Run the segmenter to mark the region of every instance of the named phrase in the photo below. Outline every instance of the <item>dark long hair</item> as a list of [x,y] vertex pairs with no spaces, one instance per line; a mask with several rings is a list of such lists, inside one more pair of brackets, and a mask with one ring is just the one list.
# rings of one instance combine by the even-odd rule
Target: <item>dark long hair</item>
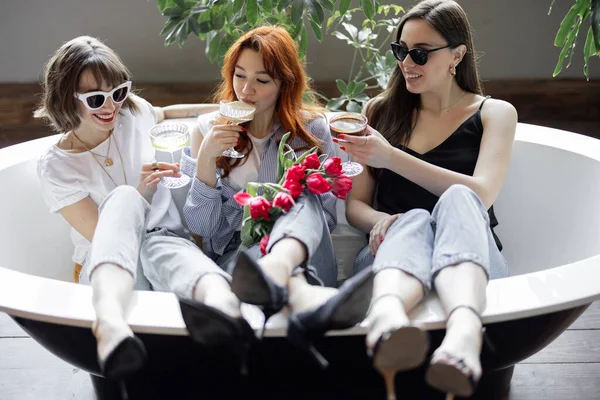
[[[470,25],[466,14],[460,5],[451,0],[423,0],[413,7],[401,20],[397,29],[396,42],[400,40],[403,27],[408,20],[420,18],[424,20],[445,38],[451,48],[455,48],[462,44],[466,46],[467,50],[462,60],[456,68],[456,74],[455,78],[460,88],[467,92],[482,94],[482,90],[478,74]],[[409,142],[418,118],[421,106],[421,95],[409,92],[406,87],[406,82],[398,64],[388,82],[388,87],[370,103],[366,111],[366,115],[371,122],[371,126],[377,130],[395,147],[406,146]],[[378,178],[378,170],[369,168],[372,177]]]

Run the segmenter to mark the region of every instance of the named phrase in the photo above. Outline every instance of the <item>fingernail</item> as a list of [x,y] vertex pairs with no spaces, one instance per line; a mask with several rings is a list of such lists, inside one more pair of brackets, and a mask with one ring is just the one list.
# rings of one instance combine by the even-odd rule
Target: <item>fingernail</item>
[[340,145],[340,149],[345,151],[346,150],[345,147],[341,146]]
[[345,136],[343,134],[339,134],[338,133],[337,138],[342,139],[344,139]]
[[338,139],[334,138],[331,140],[335,143],[338,143]]
[[382,238],[384,237],[380,238],[380,242],[383,242],[384,238]]
[[242,127],[239,128],[243,129],[241,130],[245,132],[246,130],[246,128]]

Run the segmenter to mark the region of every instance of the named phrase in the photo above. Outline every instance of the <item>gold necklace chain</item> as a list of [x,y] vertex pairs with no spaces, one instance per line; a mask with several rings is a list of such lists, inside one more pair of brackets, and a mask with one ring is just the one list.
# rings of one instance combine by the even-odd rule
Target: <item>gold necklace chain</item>
[[88,148],[86,144],[78,137],[74,131],[73,130],[73,135],[78,139],[87,151],[95,156],[99,157],[104,158],[104,164],[106,167],[110,167],[114,164],[113,159],[109,156],[110,154],[110,149],[112,141],[112,134],[114,130],[115,129],[111,129],[109,133],[109,143],[107,152],[106,156],[97,153]]
[[[101,164],[95,156],[96,154],[91,151],[80,138],[76,135],[74,131],[72,131],[73,135],[80,141],[86,150],[95,157],[92,157],[95,161],[102,169],[106,174],[115,186],[116,187],[118,186],[112,177],[108,172],[105,167]],[[126,176],[125,169],[121,153],[116,138],[115,139],[115,146],[119,155],[119,158],[121,163],[124,180],[126,185],[128,184]],[[108,166],[114,165],[112,159],[110,159],[110,165],[108,165],[105,159],[105,165]],[[109,138],[112,137],[113,130],[111,130]],[[109,144],[110,147],[110,141]]]
[[466,96],[468,92],[465,91],[461,97],[460,97],[453,103],[447,107],[439,109],[439,110],[427,107],[422,106],[423,109],[425,109],[433,111],[437,111],[441,112],[444,111],[448,112],[453,106],[457,104]]

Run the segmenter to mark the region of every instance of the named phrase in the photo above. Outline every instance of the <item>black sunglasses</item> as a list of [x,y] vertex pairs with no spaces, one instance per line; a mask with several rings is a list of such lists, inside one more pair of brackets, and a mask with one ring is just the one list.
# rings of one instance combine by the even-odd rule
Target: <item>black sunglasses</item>
[[396,42],[392,42],[391,46],[393,53],[396,59],[403,62],[409,54],[414,62],[419,65],[425,65],[428,60],[429,53],[439,50],[451,47],[451,45],[446,45],[446,46],[433,49],[428,49],[414,48],[410,50],[406,47]]

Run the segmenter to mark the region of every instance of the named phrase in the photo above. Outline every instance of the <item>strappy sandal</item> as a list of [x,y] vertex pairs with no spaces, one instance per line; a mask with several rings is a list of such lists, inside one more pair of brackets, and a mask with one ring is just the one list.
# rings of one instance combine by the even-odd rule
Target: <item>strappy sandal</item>
[[[407,371],[418,367],[423,364],[427,356],[429,349],[429,335],[418,327],[411,324],[406,324],[396,329],[392,329],[385,332],[380,336],[376,343],[372,352],[368,350],[367,352],[373,361],[373,365],[380,373],[384,378],[388,395],[388,399],[395,399],[394,379],[397,372]],[[404,307],[404,303],[400,296],[390,293],[378,297],[371,302],[371,308],[379,300],[386,297],[395,297]]]
[[[462,397],[468,397],[472,396],[476,389],[481,376],[475,376],[473,369],[466,364],[463,358],[458,357],[446,351],[436,351],[433,355],[425,375],[425,379],[428,384],[439,391]],[[453,312],[460,308],[465,308],[471,310],[481,321],[481,317],[478,311],[471,306],[463,305],[455,308],[448,314],[448,320]],[[485,333],[485,329],[482,322],[482,331],[484,343],[488,343]]]

